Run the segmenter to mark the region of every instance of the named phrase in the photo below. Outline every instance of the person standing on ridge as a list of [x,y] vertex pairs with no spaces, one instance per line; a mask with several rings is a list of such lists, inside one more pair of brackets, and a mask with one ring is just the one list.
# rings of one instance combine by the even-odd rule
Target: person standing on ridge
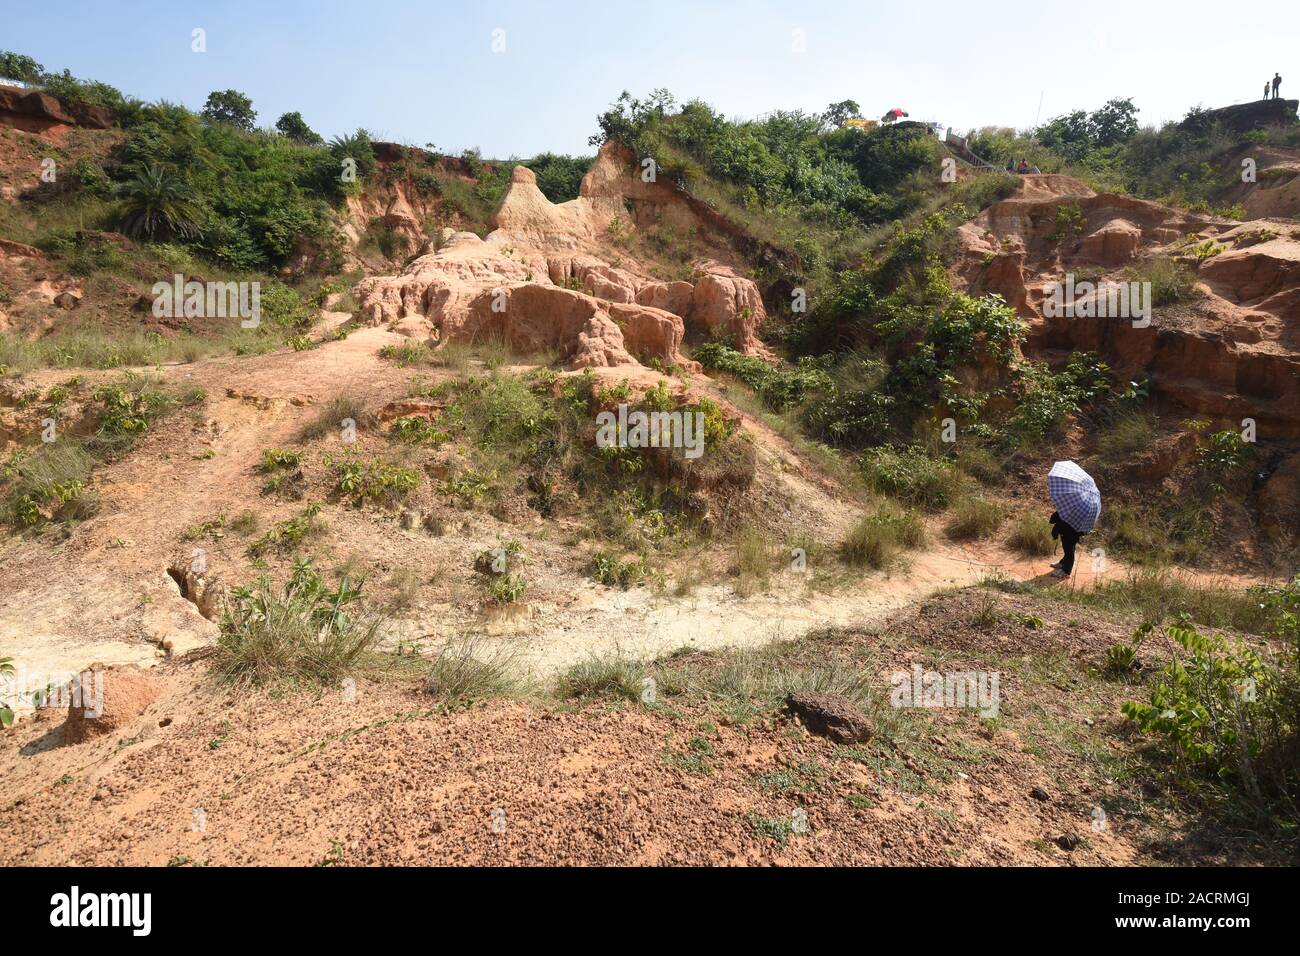
[[1266,101],[1269,97],[1270,93],[1270,83],[1266,80],[1263,97]]
[[1272,81],[1272,94],[1274,99],[1279,98],[1279,88],[1282,80],[1280,73],[1276,73]]

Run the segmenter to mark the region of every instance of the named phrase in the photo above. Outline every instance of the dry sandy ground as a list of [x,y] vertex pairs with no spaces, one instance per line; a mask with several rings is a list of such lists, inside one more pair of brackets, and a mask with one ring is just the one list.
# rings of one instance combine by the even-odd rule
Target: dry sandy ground
[[[238,693],[210,682],[203,661],[171,661],[152,672],[162,694],[141,716],[87,743],[67,743],[57,713],[22,722],[0,752],[7,804],[0,811],[0,864],[342,864],[653,864],[1096,865],[1267,861],[1270,851],[1196,822],[1152,784],[1117,707],[1141,689],[1095,676],[1108,644],[1129,635],[1132,626],[1071,604],[977,589],[937,598],[893,617],[879,630],[850,629],[818,639],[802,660],[853,660],[885,686],[886,674],[918,664],[945,669],[1000,667],[1002,707],[996,722],[959,709],[908,711],[906,724],[853,748],[811,734],[775,707],[748,717],[719,699],[667,695],[654,708],[623,700],[596,700],[576,707],[540,701],[494,701],[447,713],[413,684],[361,682],[355,703],[342,703],[337,695]],[[673,667],[708,665],[699,655],[675,660]],[[1072,851],[1057,844],[1068,833],[1081,838]],[[982,602],[996,597],[991,624]]]

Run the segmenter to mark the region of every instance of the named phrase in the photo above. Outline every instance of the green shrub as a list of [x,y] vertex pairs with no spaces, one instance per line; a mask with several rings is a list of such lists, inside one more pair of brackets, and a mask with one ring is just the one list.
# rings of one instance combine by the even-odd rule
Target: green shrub
[[249,556],[256,559],[261,557],[270,551],[283,552],[296,548],[303,543],[322,534],[325,528],[324,523],[319,517],[320,505],[313,503],[297,516],[278,523],[250,546],[247,552]]
[[588,572],[593,579],[603,585],[625,589],[644,580],[647,572],[646,562],[644,556],[633,560],[623,560],[616,553],[601,549],[593,557],[589,566]]
[[1155,424],[1149,416],[1138,414],[1126,414],[1118,418],[1097,435],[1097,452],[1102,461],[1108,464],[1115,464],[1125,462],[1137,454],[1149,450],[1156,437]]
[[[1293,665],[1285,669],[1242,642],[1230,640],[1217,633],[1204,634],[1185,624],[1168,624],[1162,631],[1174,659],[1154,678],[1148,702],[1130,701],[1121,710],[1142,732],[1159,736],[1169,745],[1179,770],[1185,773],[1205,773],[1216,779],[1233,781],[1258,800],[1266,791],[1281,792],[1285,801],[1295,782],[1297,676]],[[1135,633],[1135,645],[1156,629],[1148,622]]]
[[1125,280],[1151,283],[1151,303],[1153,307],[1161,307],[1191,300],[1195,296],[1196,277],[1188,268],[1166,256],[1153,256],[1139,261],[1125,270]]
[[95,460],[80,441],[66,437],[54,442],[16,453],[3,468],[5,510],[8,521],[19,528],[32,527],[48,521],[70,521],[81,520],[94,514],[98,508],[98,498],[86,489]]
[[304,457],[302,452],[293,450],[270,448],[263,450],[260,468],[263,472],[269,473],[281,470],[292,470],[300,467]]
[[925,541],[924,524],[915,512],[905,510],[892,503],[887,502],[880,505],[875,512],[860,519],[841,544],[839,550],[842,560],[855,567],[883,568],[890,564],[902,549],[920,547]]
[[950,515],[946,528],[948,535],[956,540],[970,540],[988,538],[1000,527],[1005,517],[1005,509],[1000,505],[980,496],[969,496],[958,500]]
[[562,672],[554,681],[554,694],[562,700],[577,700],[606,696],[631,700],[641,700],[646,670],[639,662],[617,655],[592,656]]
[[265,577],[251,587],[234,589],[221,623],[216,662],[217,673],[228,682],[262,684],[283,680],[306,682],[320,686],[336,685],[363,662],[380,640],[383,618],[358,607],[362,589],[352,587],[345,578],[332,590],[307,561],[297,561],[283,590],[277,593]]
[[338,495],[360,502],[367,501],[380,504],[389,505],[410,494],[420,483],[420,473],[413,469],[395,465],[376,459],[365,461],[349,458],[334,463],[333,469],[336,476],[335,491]]
[[900,451],[887,447],[872,448],[864,454],[860,463],[867,484],[874,491],[888,495],[908,504],[934,510],[947,506],[955,497],[960,486],[960,476],[949,462],[929,457],[920,447],[912,446]]
[[1056,547],[1055,541],[1052,537],[1050,523],[1040,515],[1022,512],[1013,522],[1007,538],[1008,546],[1026,555],[1042,557],[1053,554]]

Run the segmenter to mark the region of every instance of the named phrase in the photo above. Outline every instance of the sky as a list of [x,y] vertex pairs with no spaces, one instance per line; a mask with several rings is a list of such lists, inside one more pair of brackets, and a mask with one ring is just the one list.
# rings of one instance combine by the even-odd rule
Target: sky
[[[56,4],[0,0],[0,48],[30,55],[47,68],[106,82],[148,102],[164,98],[199,110],[211,90],[236,88],[252,98],[262,126],[295,109],[326,138],[365,127],[377,138],[456,153],[474,145],[490,158],[528,157],[544,151],[587,155],[596,117],[625,89],[639,97],[664,86],[681,102],[699,97],[728,117],[752,117],[776,109],[823,110],[829,103],[853,98],[870,118],[896,107],[960,131],[990,125],[1024,128],[1074,109],[1094,109],[1113,97],[1133,97],[1144,125],[1179,119],[1194,105],[1221,106],[1259,98],[1266,80],[1281,72],[1283,96],[1300,97],[1300,2],[1223,3],[1219,0],[986,3],[946,0],[867,2],[589,0],[315,0],[61,0]],[[194,30],[203,29],[207,52],[194,52]]]

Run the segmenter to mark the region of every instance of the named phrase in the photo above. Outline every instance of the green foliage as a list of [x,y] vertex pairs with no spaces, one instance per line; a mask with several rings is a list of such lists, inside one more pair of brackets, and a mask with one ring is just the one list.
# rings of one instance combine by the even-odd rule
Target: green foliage
[[156,165],[135,169],[133,177],[117,185],[113,193],[121,202],[120,224],[123,232],[134,238],[160,241],[174,238],[184,240],[195,239],[201,235],[200,222],[204,218],[194,191],[184,179]]
[[360,502],[366,501],[389,505],[410,494],[420,484],[420,473],[413,469],[395,465],[375,459],[365,461],[350,458],[334,463],[336,479],[335,490],[339,495]]
[[950,515],[946,528],[948,535],[956,540],[971,540],[987,538],[997,531],[1005,519],[1006,513],[1004,508],[998,503],[979,496],[968,496],[958,500]]
[[268,448],[263,451],[260,468],[264,472],[269,473],[282,470],[294,470],[301,466],[304,457],[302,452],[293,450],[273,448]]
[[1234,474],[1242,471],[1249,460],[1251,449],[1237,430],[1223,430],[1211,434],[1198,443],[1195,455],[1195,465],[1212,482],[1214,487],[1221,490],[1224,481]]
[[1130,675],[1140,668],[1136,653],[1136,647],[1131,644],[1114,644],[1108,648],[1106,656],[1106,670],[1112,674],[1122,676]]
[[527,583],[523,578],[511,573],[507,573],[493,576],[488,580],[487,589],[489,597],[495,604],[502,605],[516,603],[522,598],[528,587]]
[[282,591],[276,592],[267,578],[261,578],[251,587],[233,588],[220,628],[216,662],[217,673],[226,681],[261,685],[281,681],[302,681],[322,687],[335,686],[361,664],[380,639],[383,619],[359,608],[362,591],[345,577],[332,589],[308,561],[299,560]]
[[1014,549],[1029,556],[1045,557],[1054,553],[1056,545],[1051,535],[1051,528],[1046,519],[1039,515],[1027,513],[1023,513],[1015,519],[1007,538],[1007,544]]
[[576,700],[600,697],[612,697],[635,701],[640,699],[643,692],[644,666],[629,658],[618,656],[592,656],[562,672],[555,680],[554,694],[561,699]]
[[392,422],[390,434],[393,438],[409,443],[437,445],[447,441],[450,437],[448,432],[438,428],[436,424],[426,417],[417,415],[398,417]]
[[[124,379],[103,385],[92,393],[92,400],[99,418],[98,430],[87,443],[89,448],[102,455],[111,457],[129,450],[140,436],[160,417],[178,407],[182,399],[161,387],[154,379],[128,372]],[[202,395],[196,394],[184,397],[185,402],[191,404],[202,400]]]
[[1006,423],[1008,434],[1021,447],[1031,446],[1054,431],[1065,419],[1098,401],[1109,391],[1108,368],[1091,353],[1074,353],[1065,369],[1059,373],[1053,373],[1045,363],[1023,362],[1016,369],[1018,404]]
[[647,572],[645,557],[624,561],[616,553],[601,549],[593,557],[589,566],[589,574],[594,580],[603,585],[625,589],[644,580]]
[[1142,259],[1124,271],[1126,281],[1147,282],[1151,283],[1151,305],[1156,308],[1190,300],[1195,296],[1196,277],[1188,268],[1168,257],[1156,255]]
[[899,450],[883,446],[867,450],[860,460],[860,466],[869,487],[876,492],[888,495],[910,505],[935,510],[945,507],[952,502],[961,483],[960,475],[949,461],[929,457],[922,448],[912,446]]
[[708,369],[725,372],[734,375],[760,395],[767,407],[777,412],[801,405],[812,396],[831,387],[833,381],[827,370],[829,359],[808,357],[800,358],[794,367],[780,366],[775,367],[761,359],[744,355],[721,343],[711,342],[700,345],[693,353],[693,357]]
[[843,125],[849,119],[861,118],[861,108],[857,102],[851,99],[847,99],[839,102],[830,104],[821,115],[823,128],[837,128]]
[[883,568],[890,564],[902,549],[920,547],[925,541],[924,525],[919,515],[914,512],[906,510],[891,502],[884,502],[872,513],[863,517],[852,529],[841,544],[839,550],[841,559],[855,567]]
[[938,143],[923,130],[911,128],[829,129],[834,120],[858,108],[850,101],[832,105],[825,116],[778,110],[761,121],[731,122],[698,99],[680,108],[668,90],[656,90],[644,101],[624,92],[598,120],[601,132],[590,141],[596,146],[612,138],[631,149],[637,157],[656,159],[658,174],[689,186],[706,175],[735,187],[738,203],[768,208],[797,207],[804,220],[826,224],[875,224],[897,216],[915,203],[914,190],[908,187],[914,174],[937,163]]
[[[1283,784],[1294,770],[1295,703],[1296,677],[1294,666],[1287,671],[1242,642],[1230,640],[1217,633],[1203,634],[1193,627],[1182,623],[1165,625],[1162,631],[1174,659],[1154,678],[1149,702],[1130,701],[1121,710],[1144,733],[1160,736],[1168,743],[1180,769],[1186,772],[1206,772],[1218,778],[1234,780],[1255,796],[1260,796],[1262,784]],[[1134,636],[1135,646],[1155,630],[1154,624],[1144,624]]]
[[298,111],[283,113],[276,122],[275,127],[278,131],[294,141],[308,145],[320,145],[324,143],[323,138],[311,129]]
[[[14,712],[6,699],[0,699],[0,728],[8,728],[12,726],[15,718]],[[0,657],[0,677],[13,674],[15,670],[12,657]],[[3,75],[3,62],[0,60],[0,75]]]
[[97,498],[86,489],[95,460],[80,441],[64,437],[59,441],[16,453],[0,471],[4,492],[4,508],[7,521],[18,528],[32,527],[52,521],[74,521],[93,515],[98,508]]
[[224,91],[214,91],[209,94],[202,112],[204,118],[212,122],[226,124],[251,133],[255,127],[256,114],[250,98],[236,90],[229,89]]
[[44,67],[31,57],[9,51],[0,51],[0,78],[15,79],[28,84],[36,84],[45,73]]
[[538,187],[549,200],[554,203],[567,202],[578,197],[580,184],[594,161],[594,157],[575,157],[544,152],[523,163],[536,174]]
[[247,552],[251,558],[259,558],[269,552],[283,552],[297,547],[306,541],[323,533],[324,525],[319,515],[321,509],[319,504],[312,503],[301,513],[277,524],[248,547]]
[[1109,100],[1102,108],[1090,113],[1080,110],[1050,120],[1035,131],[1036,138],[1047,147],[1060,153],[1072,161],[1081,162],[1097,158],[1100,153],[1111,151],[1132,139],[1138,130],[1137,108],[1130,98]]

